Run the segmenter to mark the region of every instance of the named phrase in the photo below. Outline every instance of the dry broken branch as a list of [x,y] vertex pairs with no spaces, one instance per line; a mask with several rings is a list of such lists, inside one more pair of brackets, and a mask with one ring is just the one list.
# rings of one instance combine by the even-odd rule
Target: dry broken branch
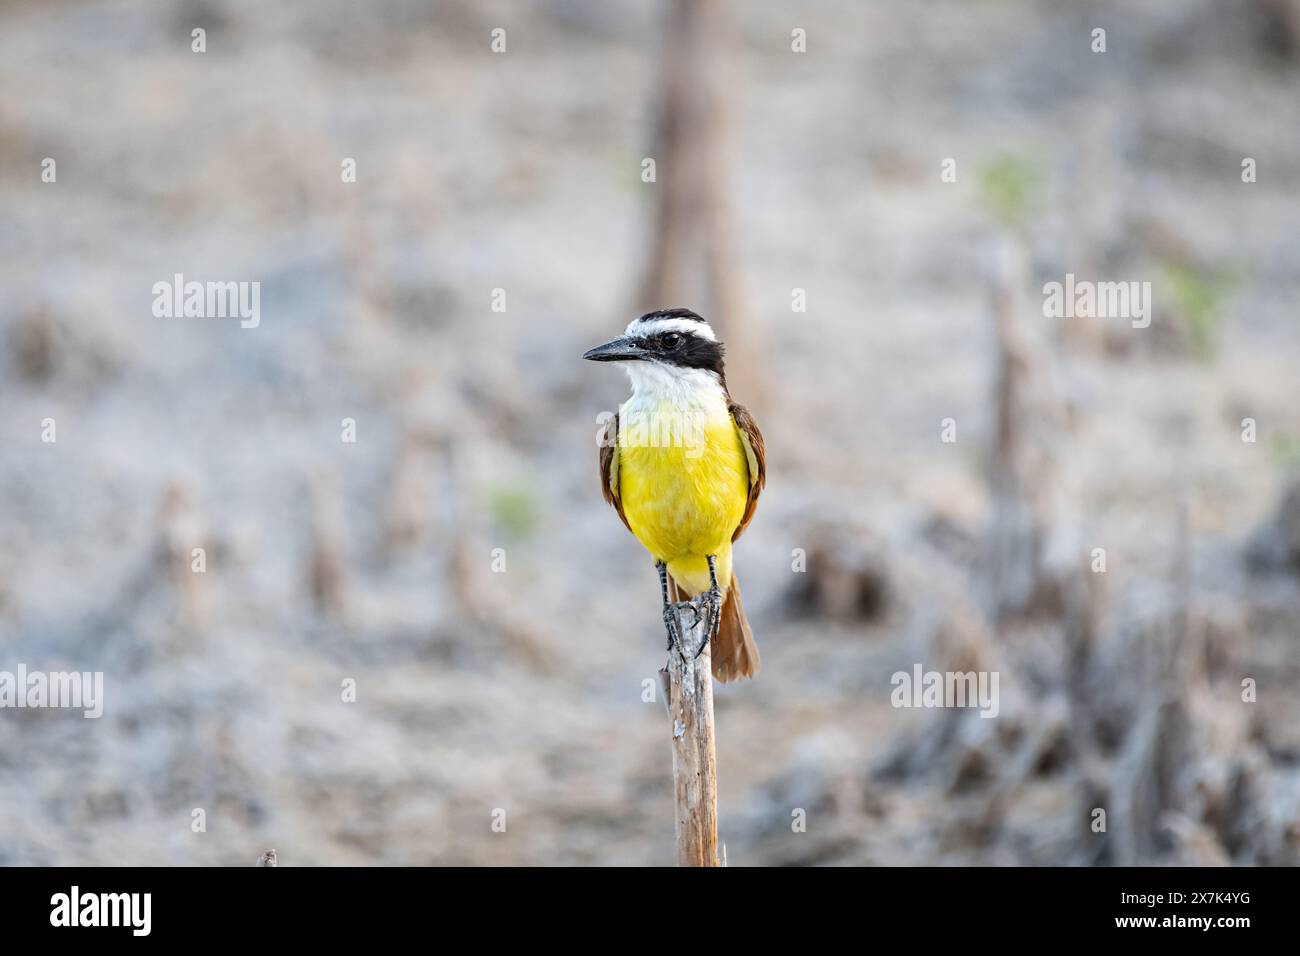
[[674,647],[660,676],[668,704],[672,737],[675,792],[677,853],[679,866],[718,866],[716,768],[710,650],[706,647],[698,657],[692,656],[705,637],[705,616],[694,601],[675,604],[686,654]]

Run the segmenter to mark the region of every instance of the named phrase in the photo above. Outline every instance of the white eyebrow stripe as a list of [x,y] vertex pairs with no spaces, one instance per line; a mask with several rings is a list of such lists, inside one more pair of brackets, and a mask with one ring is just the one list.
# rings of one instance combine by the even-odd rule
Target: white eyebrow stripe
[[716,336],[707,323],[681,318],[667,318],[645,321],[635,320],[628,325],[625,331],[626,336],[646,337],[666,332],[678,332],[695,335],[712,342],[716,342]]

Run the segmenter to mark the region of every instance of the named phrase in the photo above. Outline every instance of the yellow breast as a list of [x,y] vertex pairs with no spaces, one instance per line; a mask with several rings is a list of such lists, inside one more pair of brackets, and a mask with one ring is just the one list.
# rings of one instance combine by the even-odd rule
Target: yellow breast
[[731,538],[742,519],[749,492],[748,464],[741,437],[729,414],[680,413],[666,404],[644,413],[631,413],[620,424],[619,447],[620,496],[623,510],[633,533],[654,558],[666,562],[674,578],[692,594],[708,588],[707,555],[718,556],[718,575],[724,591],[731,574]]

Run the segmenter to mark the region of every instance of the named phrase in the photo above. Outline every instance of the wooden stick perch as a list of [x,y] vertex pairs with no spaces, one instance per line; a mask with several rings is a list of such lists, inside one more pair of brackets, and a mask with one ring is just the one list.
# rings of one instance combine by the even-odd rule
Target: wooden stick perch
[[710,648],[706,648],[697,659],[692,656],[704,639],[706,624],[703,612],[695,602],[674,603],[686,653],[676,648],[670,649],[667,664],[659,673],[669,711],[672,736],[676,815],[675,828],[679,866],[718,866],[717,842],[717,792]]

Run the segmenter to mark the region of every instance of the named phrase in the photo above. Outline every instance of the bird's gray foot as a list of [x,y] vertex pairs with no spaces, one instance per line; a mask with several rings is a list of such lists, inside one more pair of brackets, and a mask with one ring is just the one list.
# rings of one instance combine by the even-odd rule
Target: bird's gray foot
[[659,575],[663,605],[663,619],[667,635],[667,650],[672,651],[674,647],[681,648],[684,640],[679,614],[682,609],[691,605],[681,602],[675,604],[670,601],[669,596],[666,564],[662,562],[656,562],[656,569]]
[[681,647],[683,639],[678,611],[680,605],[666,604],[663,609],[663,619],[667,635],[667,650],[671,651],[676,647]]
[[711,585],[709,590],[700,594],[698,598],[700,609],[706,621],[706,629],[704,638],[695,655],[696,659],[707,646],[719,626],[723,600],[719,587],[716,574],[715,556],[711,555],[707,558],[709,567]]

